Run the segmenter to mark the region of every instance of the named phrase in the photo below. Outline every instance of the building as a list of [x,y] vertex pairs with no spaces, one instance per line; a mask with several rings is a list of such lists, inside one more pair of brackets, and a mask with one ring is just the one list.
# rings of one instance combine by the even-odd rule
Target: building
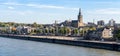
[[92,27],[90,26],[95,27],[98,26],[96,24],[92,22],[88,22],[87,27]]
[[120,28],[120,24],[117,24],[116,23],[115,28]]
[[28,34],[32,32],[34,32],[35,28],[34,28],[27,26],[19,26],[15,29],[17,30],[17,34]]
[[82,27],[86,25],[83,23],[83,16],[81,12],[81,9],[79,9],[78,20],[72,20],[71,26],[76,27]]
[[34,28],[27,26],[23,26],[22,31],[23,34],[30,34],[31,32],[34,33],[35,28]]
[[112,32],[113,32],[111,28],[104,28],[104,30],[102,32],[102,38],[112,38],[113,36]]
[[87,39],[91,40],[95,40],[108,39],[112,39],[113,37],[113,30],[110,28],[104,27],[106,28],[100,28],[94,31],[88,31],[88,32],[85,36],[84,38]]
[[115,22],[112,18],[110,21],[109,19],[109,26],[115,26]]
[[64,20],[66,21],[62,22],[60,26],[62,25],[63,26],[69,26],[67,27],[71,26],[71,21],[69,20]]
[[22,26],[18,26],[16,27],[17,33],[18,34],[22,34],[22,30],[24,28]]
[[97,25],[100,26],[104,26],[105,24],[103,20],[101,20],[97,22]]
[[66,21],[61,23],[60,25],[68,26],[77,28],[85,26],[85,24],[83,22],[83,17],[81,13],[81,9],[79,9],[78,19],[76,20]]

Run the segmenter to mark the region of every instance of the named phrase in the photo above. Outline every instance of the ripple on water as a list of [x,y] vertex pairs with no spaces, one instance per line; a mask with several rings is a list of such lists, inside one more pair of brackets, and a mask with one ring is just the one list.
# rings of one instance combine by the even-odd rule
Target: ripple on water
[[38,42],[32,41],[22,40],[14,39],[4,38],[0,38],[0,56],[120,56],[120,53],[119,52],[106,50],[100,49],[87,48],[83,47],[72,46],[66,45],[56,44],[48,43]]

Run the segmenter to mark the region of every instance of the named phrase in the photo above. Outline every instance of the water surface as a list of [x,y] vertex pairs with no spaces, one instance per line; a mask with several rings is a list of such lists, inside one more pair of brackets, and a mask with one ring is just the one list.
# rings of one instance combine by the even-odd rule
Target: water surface
[[88,48],[75,46],[65,45],[60,44],[46,43],[42,42],[30,41],[25,40],[13,39],[0,37],[0,56],[120,56],[120,52],[115,51],[111,51],[107,50],[99,49]]

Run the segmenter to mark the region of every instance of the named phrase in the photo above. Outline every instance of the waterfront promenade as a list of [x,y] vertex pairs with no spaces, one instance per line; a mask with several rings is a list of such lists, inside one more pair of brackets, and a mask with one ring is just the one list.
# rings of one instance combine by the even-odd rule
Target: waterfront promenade
[[1,35],[3,35],[7,36],[5,35],[14,36],[27,37],[37,38],[41,38],[54,39],[67,40],[78,41],[91,42],[101,43],[114,44],[120,44],[120,43],[113,41],[101,41],[89,40],[83,40],[83,37],[72,37],[60,36],[39,36],[35,35],[37,36],[33,35],[21,35],[9,34],[0,34]]
[[8,36],[6,35],[10,36],[14,36],[27,37],[38,38],[42,38],[55,39],[68,40],[75,40],[82,39],[84,37],[79,38],[81,37],[72,37],[60,36],[43,36],[31,35],[21,35],[9,34],[0,34],[1,35]]

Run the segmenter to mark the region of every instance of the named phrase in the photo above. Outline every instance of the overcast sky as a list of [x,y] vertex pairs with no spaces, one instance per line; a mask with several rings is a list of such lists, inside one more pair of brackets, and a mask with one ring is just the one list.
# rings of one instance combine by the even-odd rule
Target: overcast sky
[[31,23],[36,22],[41,24],[45,24],[54,23],[55,19],[56,20],[59,22],[61,22],[65,20],[77,20],[77,17],[79,8],[83,9],[82,10],[83,18],[85,23],[89,22],[93,22],[93,18],[95,21],[95,22],[99,20],[105,20],[105,21],[107,24],[110,19],[114,19],[117,23],[120,23],[120,0],[0,0],[0,21],[5,22],[10,22],[27,23]]

